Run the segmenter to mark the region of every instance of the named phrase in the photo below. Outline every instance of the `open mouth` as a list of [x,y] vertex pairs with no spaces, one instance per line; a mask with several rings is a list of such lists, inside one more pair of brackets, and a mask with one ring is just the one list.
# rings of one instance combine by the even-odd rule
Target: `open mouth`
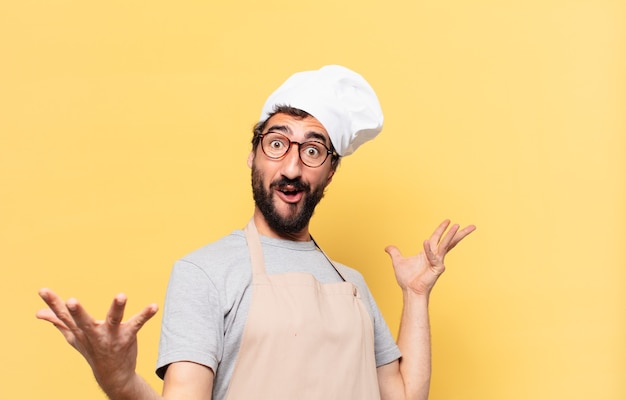
[[291,185],[287,185],[285,186],[281,186],[276,189],[282,199],[287,202],[292,203],[299,201],[303,195],[303,190],[295,187]]

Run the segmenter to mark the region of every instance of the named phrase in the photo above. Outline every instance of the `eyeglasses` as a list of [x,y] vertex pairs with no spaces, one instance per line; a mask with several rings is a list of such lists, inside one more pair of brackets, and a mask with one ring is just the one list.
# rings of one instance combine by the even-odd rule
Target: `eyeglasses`
[[323,143],[316,141],[307,141],[303,143],[292,141],[286,136],[278,132],[270,131],[260,136],[261,140],[261,147],[265,155],[271,159],[280,159],[288,153],[293,144],[298,145],[298,151],[300,159],[304,165],[313,168],[319,167],[325,162],[329,155],[335,155],[338,154],[328,149]]

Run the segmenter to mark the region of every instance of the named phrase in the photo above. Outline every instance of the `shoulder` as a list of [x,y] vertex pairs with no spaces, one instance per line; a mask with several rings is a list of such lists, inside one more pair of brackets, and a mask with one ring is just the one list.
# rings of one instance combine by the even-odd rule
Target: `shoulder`
[[363,286],[367,287],[366,281],[360,272],[355,269],[340,263],[333,260],[333,263],[346,280],[359,286],[363,285]]
[[338,270],[345,279],[355,285],[364,298],[367,299],[367,304],[370,305],[373,301],[372,296],[366,281],[362,274],[355,269],[342,264],[335,261],[332,262]]
[[235,285],[246,285],[250,279],[251,275],[250,259],[244,234],[242,230],[235,230],[230,234],[189,253],[175,262],[170,279],[170,281],[179,279],[188,282],[193,281],[197,284],[202,284],[208,282],[219,290]]
[[190,264],[202,270],[211,269],[221,265],[237,265],[249,258],[247,248],[245,237],[241,230],[235,230],[230,234],[221,238],[214,242],[210,243],[187,254],[178,260],[176,264]]
[[192,301],[196,301],[200,298],[212,300],[216,306],[229,308],[245,293],[251,282],[252,272],[245,237],[242,231],[233,231],[232,233],[189,253],[175,262],[169,278],[168,289],[168,297],[175,299],[192,297]]

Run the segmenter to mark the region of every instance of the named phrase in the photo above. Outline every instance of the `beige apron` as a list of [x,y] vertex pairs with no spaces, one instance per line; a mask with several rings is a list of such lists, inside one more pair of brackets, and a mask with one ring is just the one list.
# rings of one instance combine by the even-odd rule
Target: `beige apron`
[[380,400],[375,363],[373,326],[371,318],[362,302],[360,294],[352,283],[344,282],[321,284],[311,274],[303,273],[266,274],[260,241],[254,222],[250,221],[245,231],[251,259],[253,276],[251,304],[232,378],[226,396],[227,400],[286,400],[303,399],[326,400]]

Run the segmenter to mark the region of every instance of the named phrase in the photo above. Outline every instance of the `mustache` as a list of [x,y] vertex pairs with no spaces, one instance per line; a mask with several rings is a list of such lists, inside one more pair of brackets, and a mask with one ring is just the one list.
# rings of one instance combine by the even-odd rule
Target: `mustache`
[[284,178],[284,177],[272,182],[270,185],[270,189],[279,188],[290,187],[290,190],[295,191],[301,191],[310,192],[310,185],[298,178],[294,179]]

